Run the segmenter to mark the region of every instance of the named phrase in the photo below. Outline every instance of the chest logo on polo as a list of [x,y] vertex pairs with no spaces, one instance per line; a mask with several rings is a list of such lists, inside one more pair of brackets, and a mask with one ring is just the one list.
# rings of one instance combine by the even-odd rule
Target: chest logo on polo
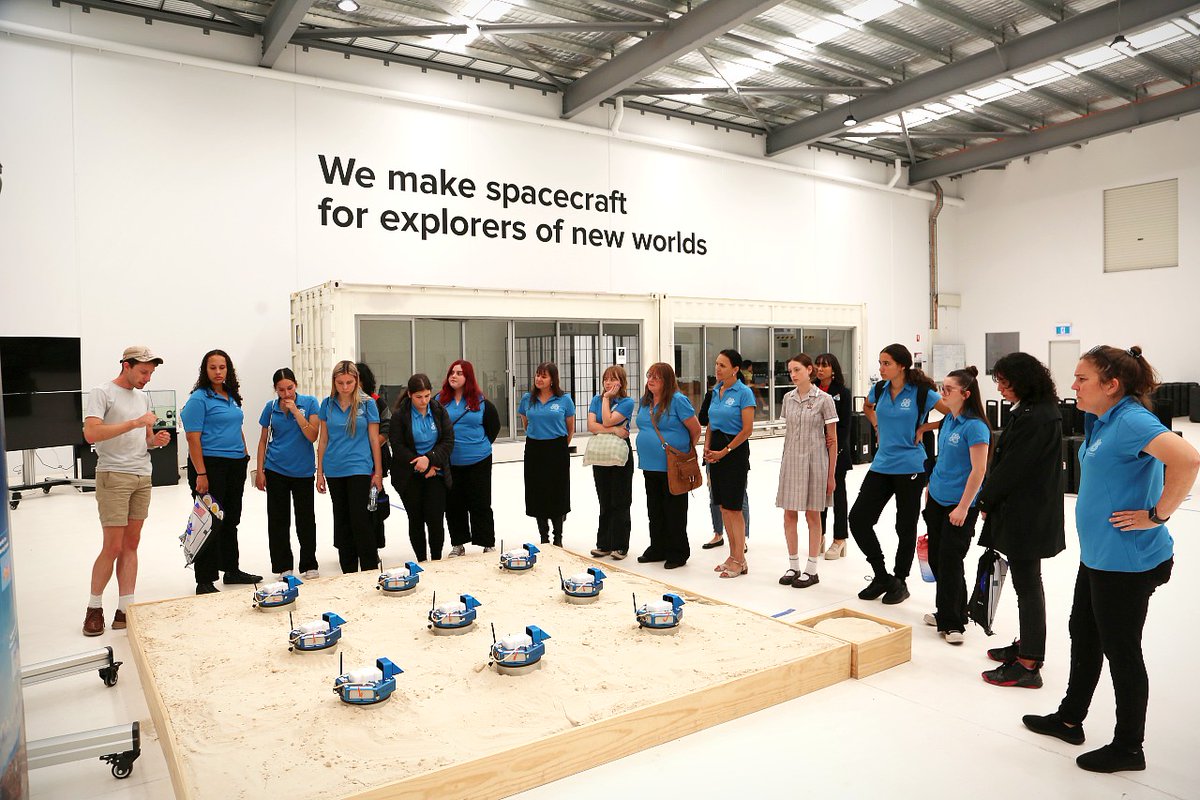
[[1087,448],[1086,453],[1090,456],[1094,456],[1098,450],[1102,443],[1102,438],[1097,438],[1095,442]]
[[961,440],[961,435],[959,432],[955,432],[950,435],[948,440],[951,445],[957,445]]
[[729,397],[724,400],[724,404],[731,407],[735,405],[735,398]]
[[906,397],[901,400],[900,405],[901,408],[906,409],[910,408],[912,405],[912,399]]
[[551,411],[559,411],[561,407],[560,404],[556,403],[552,403],[549,407]]

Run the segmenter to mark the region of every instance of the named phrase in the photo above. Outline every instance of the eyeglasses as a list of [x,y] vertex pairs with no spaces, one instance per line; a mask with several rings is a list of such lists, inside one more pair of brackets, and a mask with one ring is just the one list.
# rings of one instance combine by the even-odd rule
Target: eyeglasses
[[943,384],[940,390],[940,394],[945,395],[950,394],[956,392],[962,392],[961,388],[947,384]]

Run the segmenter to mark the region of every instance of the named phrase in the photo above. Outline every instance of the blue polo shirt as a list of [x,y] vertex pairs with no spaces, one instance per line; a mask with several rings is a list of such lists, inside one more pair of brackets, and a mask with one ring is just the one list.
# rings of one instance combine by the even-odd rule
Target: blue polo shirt
[[896,397],[892,398],[889,383],[883,384],[879,399],[874,400],[879,432],[878,448],[870,467],[870,471],[882,474],[896,475],[922,473],[926,456],[924,448],[915,441],[918,420],[925,417],[937,404],[939,397],[937,390],[929,390],[924,409],[917,410],[918,387],[913,383],[907,382]]
[[[327,441],[322,466],[325,477],[347,477],[353,475],[372,475],[374,471],[374,462],[369,435],[369,423],[379,423],[379,412],[375,401],[369,397],[359,403],[357,408],[343,411],[336,399],[328,396],[321,401],[318,414],[320,419],[327,424]],[[356,413],[356,425],[353,438],[346,427],[351,410]]]
[[727,390],[721,383],[711,390],[713,395],[709,408],[709,427],[735,437],[743,428],[741,411],[745,408],[756,408],[757,402],[752,390],[745,384],[740,381],[736,381]]
[[1147,530],[1121,531],[1108,521],[1115,511],[1150,509],[1160,500],[1164,484],[1162,463],[1142,450],[1149,442],[1168,430],[1152,413],[1131,397],[1125,397],[1101,416],[1085,415],[1085,440],[1079,451],[1081,478],[1076,507],[1076,524],[1080,540],[1081,560],[1088,568],[1117,572],[1142,572],[1152,569],[1173,555],[1173,540],[1164,524]]
[[[651,415],[652,407],[638,403],[636,417],[638,429],[637,438],[638,467],[643,471],[666,472],[667,467],[665,450],[655,431]],[[695,416],[695,409],[687,397],[677,391],[672,397],[669,409],[658,421],[658,429],[668,444],[675,448],[686,452],[691,443],[691,434],[684,425],[684,421]]]
[[246,454],[242,431],[244,417],[243,410],[230,397],[223,397],[210,389],[196,389],[188,398],[179,415],[186,433],[201,432],[201,452],[206,456],[233,458],[243,458]]
[[[623,426],[628,432],[630,428],[631,418],[634,412],[635,400],[629,396],[614,401],[610,399],[610,411],[621,414],[624,418]],[[589,403],[588,412],[595,415],[597,422],[605,424],[602,418],[602,396],[598,395],[593,397]]]
[[520,402],[518,412],[527,418],[526,437],[541,440],[555,439],[567,436],[566,418],[575,416],[576,410],[572,399],[568,393],[557,397],[552,395],[544,404],[526,392]]
[[457,466],[465,466],[478,463],[492,454],[492,444],[487,438],[483,423],[484,400],[480,398],[478,411],[469,411],[465,397],[461,400],[447,402],[444,406],[454,427],[454,445],[451,456],[451,464]]
[[[315,470],[314,444],[307,439],[292,413],[281,410],[279,399],[267,403],[260,416],[259,424],[270,431],[266,451],[265,468],[282,475],[298,478],[313,477]],[[297,395],[294,401],[306,420],[319,413],[319,402],[315,396]]]
[[[987,423],[975,417],[947,415],[942,421],[939,437],[938,457],[928,485],[930,497],[941,506],[957,506],[960,502],[971,472],[970,447],[980,444],[990,444],[990,429]],[[972,499],[970,505],[974,507],[978,491]]]
[[415,450],[420,456],[428,453],[436,444],[439,434],[435,421],[427,406],[425,414],[420,413],[414,405],[410,410],[411,424]]

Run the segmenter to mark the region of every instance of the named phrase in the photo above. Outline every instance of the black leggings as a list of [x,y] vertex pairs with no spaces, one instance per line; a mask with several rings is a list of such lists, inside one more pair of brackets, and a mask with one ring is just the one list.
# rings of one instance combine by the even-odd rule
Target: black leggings
[[895,577],[903,581],[910,573],[914,557],[922,491],[927,477],[922,473],[891,475],[870,471],[865,478],[855,503],[849,514],[849,524],[856,543],[872,567],[876,578],[887,578],[886,562],[874,527],[887,503],[894,495],[896,499],[896,530],[898,538],[894,573]]
[[[204,545],[197,554],[194,564],[197,583],[212,583],[218,579],[218,570],[225,572],[239,572],[238,526],[240,522],[249,457],[235,458],[205,456],[204,460],[209,486],[208,493],[223,511],[223,519],[214,519],[212,529]],[[197,472],[190,458],[186,461],[188,480],[192,493],[196,494]]]
[[1174,559],[1169,559],[1149,571],[1129,573],[1094,570],[1080,563],[1069,626],[1071,640],[1070,673],[1067,691],[1058,712],[1064,721],[1081,724],[1086,717],[1106,658],[1113,683],[1116,705],[1114,744],[1129,750],[1140,749],[1144,739],[1149,686],[1141,642],[1150,597],[1158,587],[1169,581]]
[[1044,660],[1047,633],[1045,600],[1041,569],[1041,559],[1029,559],[1009,558],[1009,574],[1014,591],[1017,597],[1019,624],[1018,656],[1023,659],[1035,661],[1040,666]]
[[314,504],[314,477],[292,477],[270,470],[264,470],[267,505],[267,526],[272,571],[278,574],[295,568],[290,540],[291,514],[289,503],[294,506],[297,538],[299,543],[299,571],[316,570],[318,566],[316,555],[316,530]]
[[929,497],[923,512],[928,534],[928,559],[931,570],[936,579],[936,613],[937,629],[942,632],[964,632],[966,627],[968,597],[965,577],[964,562],[973,538],[978,510],[972,506],[962,526],[953,525],[948,518],[955,506],[944,506]]

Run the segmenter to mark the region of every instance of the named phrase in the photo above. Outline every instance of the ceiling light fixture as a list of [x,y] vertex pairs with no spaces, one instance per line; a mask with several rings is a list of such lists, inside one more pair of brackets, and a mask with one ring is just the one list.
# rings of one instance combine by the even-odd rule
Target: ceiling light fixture
[[358,11],[360,7],[358,2],[354,0],[338,0],[337,4],[337,8],[342,11],[348,13],[352,13]]
[[1132,46],[1128,39],[1123,34],[1117,34],[1108,46],[1115,50],[1122,51],[1131,48]]
[[857,120],[852,113],[848,113],[846,117],[843,122],[843,125],[848,128],[854,126],[858,124]]

